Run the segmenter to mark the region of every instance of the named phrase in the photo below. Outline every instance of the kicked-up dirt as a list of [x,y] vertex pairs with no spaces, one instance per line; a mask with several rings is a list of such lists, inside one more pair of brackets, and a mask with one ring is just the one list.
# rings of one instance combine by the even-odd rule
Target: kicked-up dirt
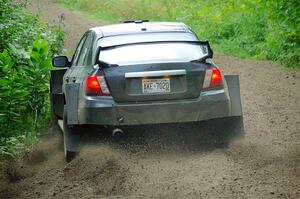
[[[204,141],[199,142],[187,135],[197,134],[196,130],[181,127],[177,135],[181,135],[179,139],[163,131],[157,139],[155,134],[140,132],[136,133],[131,141],[122,140],[104,139],[94,144],[85,147],[80,155],[73,161],[68,164],[64,163],[61,136],[59,132],[44,138],[32,151],[19,158],[1,163],[0,188],[0,198],[173,198],[300,198],[300,71],[288,70],[268,62],[243,60],[220,54],[216,54],[214,60],[225,74],[240,74],[241,91],[246,135],[245,140],[233,142],[230,146],[222,148],[215,147]],[[39,6],[39,12],[43,20],[51,23],[63,13],[65,20],[67,35],[66,47],[73,50],[82,32],[88,28],[99,24],[71,12],[50,0],[37,1],[33,0],[30,10],[36,12]],[[161,130],[157,129],[151,129],[154,133]]]

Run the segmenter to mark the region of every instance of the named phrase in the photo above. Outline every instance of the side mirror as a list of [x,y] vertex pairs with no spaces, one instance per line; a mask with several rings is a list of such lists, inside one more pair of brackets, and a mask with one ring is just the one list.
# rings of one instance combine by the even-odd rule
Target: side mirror
[[55,57],[54,57],[52,61],[52,65],[55,67],[70,67],[71,65],[71,64],[66,56],[57,56]]

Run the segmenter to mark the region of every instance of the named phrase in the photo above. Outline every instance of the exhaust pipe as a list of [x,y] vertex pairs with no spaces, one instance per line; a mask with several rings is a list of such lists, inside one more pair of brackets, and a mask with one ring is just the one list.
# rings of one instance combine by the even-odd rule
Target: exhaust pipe
[[121,137],[125,135],[125,134],[122,129],[116,128],[112,131],[112,136],[115,137]]

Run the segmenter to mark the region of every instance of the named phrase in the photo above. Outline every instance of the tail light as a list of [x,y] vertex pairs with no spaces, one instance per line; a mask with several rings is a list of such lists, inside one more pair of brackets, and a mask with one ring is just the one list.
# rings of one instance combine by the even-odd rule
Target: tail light
[[86,95],[100,95],[102,96],[107,95],[111,95],[104,75],[91,75],[87,77],[85,83],[85,91]]
[[213,88],[222,87],[223,85],[223,79],[220,70],[216,68],[209,68],[205,70],[207,71],[206,72],[204,81],[203,88]]

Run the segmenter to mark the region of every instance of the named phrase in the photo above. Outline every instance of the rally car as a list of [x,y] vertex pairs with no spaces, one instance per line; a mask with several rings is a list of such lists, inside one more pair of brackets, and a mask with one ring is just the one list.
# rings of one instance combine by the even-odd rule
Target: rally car
[[81,128],[90,125],[102,127],[110,127],[114,133],[122,133],[122,127],[142,125],[154,125],[172,123],[179,123],[200,122],[212,120],[226,120],[223,126],[220,126],[218,133],[220,137],[231,134],[244,135],[243,122],[238,75],[222,75],[218,67],[212,62],[213,52],[208,41],[199,40],[196,34],[184,23],[166,22],[152,22],[142,21],[126,21],[126,23],[91,28],[83,35],[71,60],[64,56],[54,57],[53,64],[54,68],[51,72],[51,106],[53,123],[58,124],[63,128],[65,157],[69,162],[80,150],[80,133],[89,134]]

